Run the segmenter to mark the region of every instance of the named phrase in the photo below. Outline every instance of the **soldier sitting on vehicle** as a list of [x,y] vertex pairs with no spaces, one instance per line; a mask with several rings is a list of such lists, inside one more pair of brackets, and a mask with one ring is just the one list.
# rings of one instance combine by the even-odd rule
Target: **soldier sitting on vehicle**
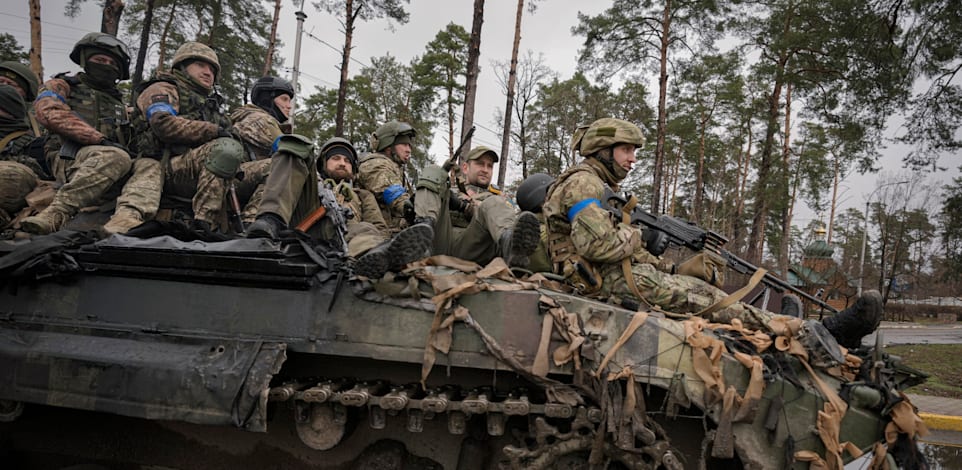
[[267,179],[257,219],[248,229],[247,236],[277,239],[283,231],[288,230],[288,221],[302,231],[312,231],[317,222],[312,216],[321,207],[319,191],[325,188],[333,193],[338,209],[349,209],[350,216],[346,221],[346,227],[333,227],[323,224],[322,237],[332,241],[339,236],[332,231],[343,230],[348,256],[355,258],[364,255],[365,265],[386,265],[384,269],[395,268],[424,257],[429,248],[432,235],[430,227],[420,226],[405,229],[389,240],[390,232],[372,193],[353,185],[357,164],[357,154],[352,144],[344,138],[331,138],[322,145],[320,157],[315,161],[309,141],[300,136],[290,135],[281,138],[272,162],[271,172]]
[[[83,207],[99,203],[107,190],[127,177],[132,165],[127,146],[130,142],[127,113],[117,82],[128,79],[130,57],[126,45],[113,36],[102,33],[89,33],[78,42],[70,54],[70,59],[85,69],[73,77],[61,74],[44,83],[34,105],[38,121],[51,132],[44,151],[58,181],[62,184],[51,204],[38,214],[21,220],[21,229],[34,234],[46,234],[58,230]],[[105,229],[127,214],[141,221],[155,213],[159,197],[159,188],[154,188],[160,176],[160,169],[156,162],[134,162],[134,173],[126,183],[117,202],[117,209]],[[141,184],[139,178],[148,179],[152,184]]]
[[270,159],[273,143],[282,135],[291,132],[292,127],[290,121],[291,103],[295,92],[292,84],[284,78],[270,76],[257,79],[251,90],[251,103],[240,107],[231,112],[232,133],[240,139],[247,150],[245,162],[240,165],[240,179],[236,184],[236,194],[239,204],[246,204],[239,215],[245,225],[254,221],[264,188],[264,183],[269,173],[271,164]]
[[0,229],[5,229],[19,211],[26,207],[26,196],[36,187],[39,176],[45,172],[35,159],[25,154],[34,137],[27,120],[27,107],[17,89],[6,84],[0,84]]
[[[606,186],[615,191],[635,163],[635,152],[645,141],[637,125],[619,119],[602,118],[576,133],[572,147],[585,157],[584,161],[563,173],[547,192],[544,209],[547,226],[547,248],[555,272],[577,285],[584,286],[589,294],[604,298],[627,298],[678,313],[701,313],[727,296],[720,288],[725,262],[709,252],[703,252],[676,266],[652,255],[646,250],[640,231],[636,227],[613,220],[611,213],[600,206]],[[854,305],[823,323],[841,346],[856,347],[864,335],[874,331],[880,321],[882,312],[881,298],[877,292],[868,292]],[[746,327],[771,332],[769,323],[776,315],[744,303],[738,302],[704,315],[713,322],[726,323],[738,318]]]
[[209,232],[224,221],[224,206],[229,180],[234,179],[245,156],[245,147],[230,133],[230,123],[221,110],[222,98],[213,88],[220,74],[220,65],[216,54],[209,46],[196,42],[186,42],[174,53],[170,72],[158,72],[154,79],[140,86],[137,92],[135,126],[137,133],[137,147],[140,154],[165,162],[164,199],[190,199],[194,227],[202,232]]
[[494,166],[499,159],[495,151],[487,147],[480,146],[470,150],[460,168],[465,181],[463,188],[451,190],[449,175],[436,165],[430,165],[424,169],[417,183],[416,203],[420,220],[426,220],[435,227],[435,253],[452,255],[484,265],[496,257],[502,257],[510,266],[525,267],[529,257],[535,250],[539,241],[540,223],[538,217],[529,212],[519,212],[490,184]]

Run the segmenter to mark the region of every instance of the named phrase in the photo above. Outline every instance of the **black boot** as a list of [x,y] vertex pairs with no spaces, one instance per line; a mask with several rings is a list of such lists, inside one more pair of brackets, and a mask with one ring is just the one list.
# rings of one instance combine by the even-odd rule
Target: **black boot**
[[883,306],[881,294],[877,291],[871,290],[865,292],[853,305],[834,316],[826,318],[822,322],[839,344],[850,349],[859,348],[862,338],[876,330],[881,320],[883,312]]
[[525,211],[517,215],[513,229],[502,232],[498,242],[500,255],[510,267],[527,267],[530,255],[536,250],[541,237],[540,226],[540,220],[535,214]]
[[398,270],[407,264],[420,259],[428,255],[433,243],[434,232],[432,227],[425,223],[419,223],[405,229],[400,232],[391,239],[370,250],[359,258],[355,266],[355,274],[372,279],[380,279],[386,272]]
[[279,233],[283,230],[287,229],[287,225],[278,215],[271,213],[265,213],[258,216],[254,222],[247,228],[246,235],[247,238],[268,238],[272,240],[277,240]]

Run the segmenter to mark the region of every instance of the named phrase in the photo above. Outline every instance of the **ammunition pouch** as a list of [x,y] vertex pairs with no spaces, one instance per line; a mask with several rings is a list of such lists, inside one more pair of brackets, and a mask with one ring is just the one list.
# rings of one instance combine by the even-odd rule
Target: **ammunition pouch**
[[724,269],[726,265],[724,258],[708,250],[703,250],[689,258],[677,266],[676,273],[698,278],[718,287],[724,285]]
[[421,189],[423,188],[440,195],[446,190],[448,182],[448,175],[441,167],[432,164],[425,167],[421,173],[416,184],[416,189]]
[[596,268],[588,261],[576,253],[570,238],[561,234],[554,234],[548,233],[548,246],[549,254],[555,273],[559,274],[581,295],[588,297],[597,295],[602,287],[602,278]]

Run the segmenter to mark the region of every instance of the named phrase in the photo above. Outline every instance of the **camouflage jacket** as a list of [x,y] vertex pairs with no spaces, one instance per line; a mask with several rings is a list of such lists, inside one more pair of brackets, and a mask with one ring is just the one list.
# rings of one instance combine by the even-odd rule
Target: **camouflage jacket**
[[[122,101],[122,95],[118,89],[98,90],[89,85],[84,73],[73,76],[59,75],[43,84],[34,105],[37,121],[51,133],[60,138],[70,139],[81,145],[95,145],[105,138],[127,145],[130,138],[125,128],[128,123],[126,108]],[[60,139],[53,138],[48,141],[48,150],[59,148]]]
[[134,129],[137,134],[137,154],[158,157],[166,154],[172,156],[181,154],[216,138],[220,129],[227,129],[230,123],[220,110],[221,98],[215,93],[206,95],[180,72],[159,73],[156,78],[138,87],[136,102],[137,112],[134,118]]
[[380,230],[386,231],[388,226],[382,215],[381,211],[375,196],[371,192],[361,188],[354,187],[351,182],[341,182],[334,185],[333,180],[326,180],[326,184],[333,188],[339,205],[351,209],[354,217],[347,221],[348,225],[360,222],[365,222],[370,223]]
[[[392,227],[399,227],[404,219],[403,211],[404,203],[411,198],[411,189],[405,177],[404,170],[402,166],[387,156],[381,153],[370,153],[361,158],[358,173],[358,182],[359,186],[373,193],[382,209],[385,221]],[[393,185],[399,185],[406,191],[388,204],[383,197],[384,190]]]
[[552,186],[547,194],[543,210],[547,225],[548,252],[557,273],[562,269],[561,264],[574,255],[594,264],[604,264],[617,263],[629,256],[642,262],[648,257],[653,258],[643,247],[640,231],[632,226],[615,221],[611,213],[601,207],[606,184],[600,175],[603,170],[600,163],[590,158],[562,174]]
[[[234,134],[240,137],[248,151],[252,153],[255,159],[265,159],[271,156],[271,149],[276,138],[285,133],[290,133],[290,126],[280,123],[271,114],[254,104],[247,104],[231,112],[230,117]],[[281,127],[287,127],[286,131]]]

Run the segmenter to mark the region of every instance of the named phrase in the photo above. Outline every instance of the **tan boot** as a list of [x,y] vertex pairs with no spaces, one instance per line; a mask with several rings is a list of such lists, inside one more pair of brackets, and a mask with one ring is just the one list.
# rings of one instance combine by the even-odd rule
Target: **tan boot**
[[36,215],[25,218],[20,222],[20,228],[24,231],[36,235],[45,235],[60,230],[73,215],[69,210],[58,205],[52,204]]
[[143,217],[138,210],[125,207],[118,207],[116,211],[111,217],[109,221],[103,226],[103,230],[108,234],[125,234],[131,229],[144,223]]

